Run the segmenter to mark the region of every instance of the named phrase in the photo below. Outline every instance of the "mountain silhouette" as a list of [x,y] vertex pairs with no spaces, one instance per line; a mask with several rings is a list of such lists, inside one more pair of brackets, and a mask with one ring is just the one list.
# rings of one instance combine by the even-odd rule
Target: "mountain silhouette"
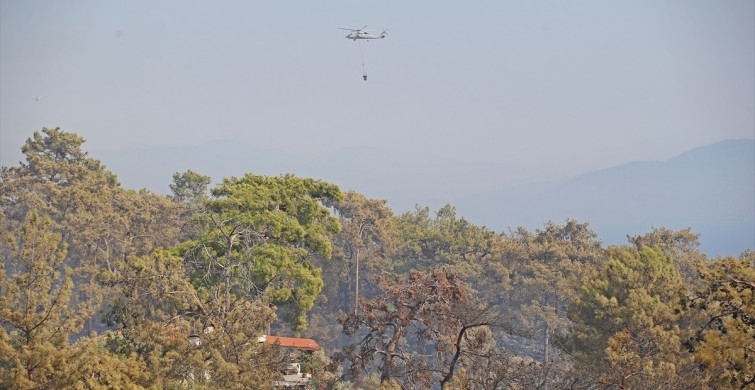
[[230,140],[222,140],[189,147],[134,146],[114,151],[91,153],[117,175],[125,188],[145,189],[168,195],[173,173],[191,170],[210,176],[216,183],[223,178],[251,173],[266,175],[293,174],[297,176],[319,178],[339,185],[343,190],[352,189],[376,199],[385,199],[396,214],[412,210],[416,204],[436,209],[449,202],[457,208],[457,214],[476,224],[500,231],[521,226],[533,230],[550,220],[562,224],[567,218],[588,222],[606,244],[626,244],[626,235],[642,234],[657,226],[677,229],[690,228],[701,235],[701,250],[712,256],[737,255],[743,250],[755,248],[755,139],[728,140],[697,148],[665,161],[638,161],[562,179],[545,178],[537,171],[518,166],[480,161],[468,161],[417,153],[399,153],[371,147],[355,147],[342,149],[316,157],[295,156],[276,150],[260,148]]
[[[580,175],[563,180],[522,187],[512,191],[481,192],[470,197],[457,199],[460,209],[469,210],[468,217],[473,221],[485,219],[491,228],[498,230],[510,226],[537,227],[537,221],[550,220],[561,222],[568,218],[589,222],[606,243],[615,244],[626,243],[626,234],[641,234],[662,226],[673,229],[690,228],[701,235],[701,249],[711,255],[738,255],[741,250],[755,247],[755,140],[729,140],[691,150],[669,160],[634,162]],[[496,205],[487,210],[475,209],[474,204]]]

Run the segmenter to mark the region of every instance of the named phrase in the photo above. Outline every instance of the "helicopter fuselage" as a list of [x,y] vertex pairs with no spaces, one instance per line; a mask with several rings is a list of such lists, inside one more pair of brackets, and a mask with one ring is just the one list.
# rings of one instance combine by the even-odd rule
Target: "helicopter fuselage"
[[374,34],[370,34],[363,32],[350,32],[345,38],[350,39],[355,41],[358,39],[380,39],[385,38],[386,34],[385,32],[379,35]]

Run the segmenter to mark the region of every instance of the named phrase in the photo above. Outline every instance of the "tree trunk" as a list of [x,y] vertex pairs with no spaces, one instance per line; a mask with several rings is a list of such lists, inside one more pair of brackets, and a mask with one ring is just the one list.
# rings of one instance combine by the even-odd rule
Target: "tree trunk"
[[355,286],[355,315],[358,315],[359,299],[359,256],[360,252],[358,248],[355,255],[356,259],[356,265]]
[[549,340],[550,336],[549,327],[546,323],[544,338],[544,365],[547,365],[549,362]]

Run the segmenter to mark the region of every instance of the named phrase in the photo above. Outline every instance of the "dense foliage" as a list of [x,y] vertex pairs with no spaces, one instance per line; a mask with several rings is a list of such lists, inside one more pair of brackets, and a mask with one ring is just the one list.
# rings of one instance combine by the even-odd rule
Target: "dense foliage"
[[424,206],[396,216],[383,200],[370,199],[354,190],[343,193],[336,184],[289,175],[268,177],[251,174],[224,179],[210,189],[211,178],[192,171],[174,174],[170,196],[121,188],[116,176],[82,149],[84,140],[75,134],[46,128],[30,137],[22,149],[26,162],[0,170],[0,388],[29,389],[110,389],[115,388],[196,389],[273,388],[282,358],[277,346],[258,341],[264,333],[314,338],[325,350],[301,358],[314,388],[413,389],[530,389],[755,388],[755,254],[750,250],[738,257],[710,259],[698,250],[698,236],[690,229],[675,231],[661,227],[628,239],[626,245],[605,247],[588,224],[568,219],[563,225],[548,221],[533,233],[523,228],[497,233],[460,218],[451,204],[433,212]]

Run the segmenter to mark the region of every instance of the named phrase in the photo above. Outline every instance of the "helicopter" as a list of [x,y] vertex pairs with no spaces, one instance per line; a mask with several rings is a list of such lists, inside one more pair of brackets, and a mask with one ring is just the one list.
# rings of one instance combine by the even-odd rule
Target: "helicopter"
[[378,35],[374,34],[370,34],[362,30],[368,26],[366,25],[360,29],[342,28],[339,29],[351,31],[345,38],[350,39],[355,41],[358,39],[380,39],[385,38],[387,34],[387,30],[383,30],[381,34]]

